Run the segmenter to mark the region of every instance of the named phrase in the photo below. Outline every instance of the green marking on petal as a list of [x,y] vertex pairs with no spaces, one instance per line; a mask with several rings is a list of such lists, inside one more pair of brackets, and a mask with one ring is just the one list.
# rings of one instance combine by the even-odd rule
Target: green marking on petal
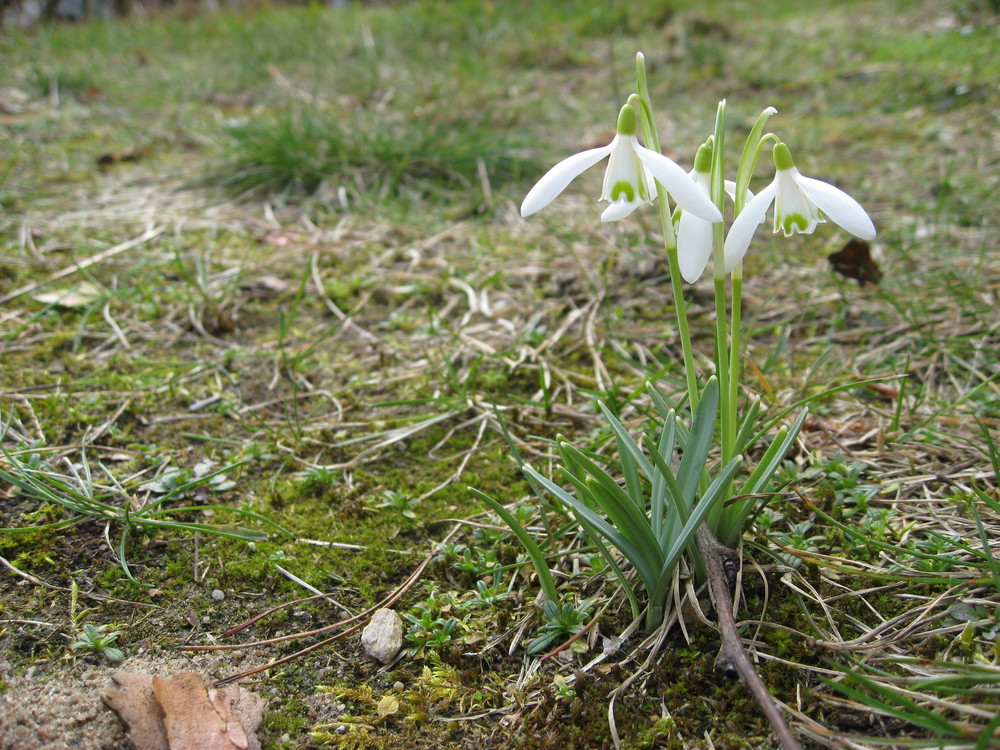
[[618,135],[633,136],[637,133],[637,120],[635,111],[630,104],[626,104],[621,109],[618,117],[617,128]]
[[635,189],[633,185],[626,181],[619,181],[614,184],[611,190],[610,194],[612,202],[617,202],[623,195],[627,202],[633,202],[635,199]]
[[772,154],[773,159],[776,169],[781,170],[788,170],[794,168],[794,162],[788,148],[783,142],[779,142],[773,147]]
[[804,216],[800,214],[788,214],[783,216],[781,221],[783,230],[786,235],[790,235],[797,230],[802,233],[806,232],[809,224],[808,219]]

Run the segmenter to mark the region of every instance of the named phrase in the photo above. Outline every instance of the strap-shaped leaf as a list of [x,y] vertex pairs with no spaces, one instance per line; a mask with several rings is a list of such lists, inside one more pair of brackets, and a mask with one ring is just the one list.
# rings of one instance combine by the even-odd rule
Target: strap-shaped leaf
[[615,415],[611,413],[603,403],[599,401],[599,407],[610,425],[616,436],[619,452],[623,454],[627,452],[632,458],[648,479],[653,480],[653,468],[640,447],[632,438],[628,432]]
[[736,456],[728,463],[711,484],[704,495],[694,507],[691,515],[664,558],[663,565],[655,588],[650,591],[659,591],[661,587],[668,584],[674,567],[683,551],[691,542],[698,527],[704,520],[710,511],[725,499],[724,492],[742,464],[742,456]]
[[604,486],[594,479],[588,479],[588,487],[602,509],[606,510],[607,517],[615,526],[632,544],[636,545],[644,557],[649,559],[654,568],[658,567],[662,558],[662,553],[655,537],[652,532],[648,519],[644,514],[636,515],[630,513],[628,507],[628,501],[607,491]]
[[[545,596],[551,601],[558,603],[559,599],[557,590],[543,552],[532,537],[503,505],[484,493],[472,487],[467,487],[473,494],[488,505],[508,526],[521,543],[531,560]],[[531,467],[525,466],[525,472]]]
[[598,553],[611,570],[629,601],[633,619],[639,618],[641,612],[641,608],[632,583],[623,572],[608,547],[602,540],[597,530],[578,514],[574,514],[579,524],[587,534],[597,549]]
[[683,498],[693,497],[707,462],[707,457],[714,438],[719,401],[719,386],[716,378],[711,378],[706,386],[694,415],[689,436],[677,475],[677,480]]
[[[648,526],[648,522],[644,515],[634,513],[630,500],[619,490],[618,494],[608,491],[602,483],[588,476],[583,482],[564,471],[564,477],[576,488],[578,496],[573,499],[584,504],[621,537],[622,542],[612,539],[603,526],[599,526],[600,531],[635,564],[634,558],[639,557],[649,561],[646,566],[651,572],[658,569],[662,559],[662,554]],[[606,519],[597,514],[597,510],[603,511]],[[628,551],[621,544],[628,544]]]
[[645,501],[641,483],[638,474],[638,470],[642,471],[651,482],[653,478],[652,465],[621,423],[602,402],[598,402],[600,408],[615,434],[628,494],[639,509],[645,512]]
[[693,501],[693,496],[688,498],[683,497],[681,489],[673,475],[672,470],[660,450],[649,452],[657,471],[658,480],[664,484],[666,497],[670,500],[670,506],[664,509],[666,515],[665,520],[657,535],[659,546],[664,550],[668,548],[667,541],[673,533],[683,525],[688,519]]
[[[650,508],[654,533],[662,543],[664,523],[670,516],[670,508],[675,506],[680,497],[670,465],[673,459],[676,425],[677,421],[674,411],[669,409],[661,426],[659,440],[655,446],[644,436],[645,446],[653,462],[656,469],[653,481]],[[663,466],[667,466],[667,471],[663,472]],[[668,482],[673,484],[669,487]]]
[[741,419],[736,439],[735,451],[738,453],[745,453],[749,442],[753,436],[760,405],[761,403],[761,398],[758,394],[750,402],[745,413]]
[[655,566],[647,559],[642,550],[628,539],[622,533],[594,511],[564,489],[536,471],[531,466],[526,466],[525,471],[529,472],[549,491],[570,507],[590,524],[627,558],[635,568],[647,589],[656,579],[657,572]]
[[611,476],[572,446],[567,444],[563,448],[581,464],[590,476],[604,492],[599,501],[600,507],[614,524],[629,540],[645,549],[655,550],[655,554],[660,555],[659,546],[655,537],[652,533],[649,520],[644,510],[639,509]]
[[762,458],[744,485],[743,491],[747,493],[756,493],[762,490],[788,452],[798,435],[808,413],[804,408],[790,428],[781,428]]

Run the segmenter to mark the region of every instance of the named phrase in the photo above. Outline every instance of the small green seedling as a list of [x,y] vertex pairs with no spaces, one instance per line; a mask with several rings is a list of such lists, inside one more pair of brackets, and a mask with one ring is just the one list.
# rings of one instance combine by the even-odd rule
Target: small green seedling
[[77,638],[70,646],[71,651],[87,650],[96,653],[101,653],[109,662],[118,663],[124,659],[124,654],[122,650],[111,645],[116,642],[119,636],[119,632],[105,633],[106,626],[96,626],[86,622]]

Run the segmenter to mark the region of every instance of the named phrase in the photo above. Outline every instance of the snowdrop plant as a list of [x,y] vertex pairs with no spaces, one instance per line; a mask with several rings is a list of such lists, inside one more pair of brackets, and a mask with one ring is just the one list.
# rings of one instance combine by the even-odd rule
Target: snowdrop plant
[[[637,584],[646,589],[646,628],[658,627],[666,612],[667,595],[678,561],[687,553],[697,574],[704,572],[693,535],[703,523],[724,546],[735,547],[762,499],[774,494],[772,477],[795,441],[806,416],[804,408],[786,425],[787,410],[761,425],[761,400],[753,397],[740,410],[742,261],[768,210],[773,206],[775,232],[809,234],[828,219],[863,240],[875,237],[875,227],[860,204],[837,187],[799,174],[787,145],[764,129],[775,108],[764,108],[746,138],[734,180],[725,179],[726,101],[719,102],[713,131],[698,150],[690,173],[661,154],[641,52],[637,57],[637,89],[619,112],[616,137],[606,146],[584,151],[559,162],[529,191],[520,209],[525,218],[549,205],[582,172],[608,157],[602,200],[609,202],[601,216],[602,221],[623,220],[642,205],[658,202],[684,364],[689,418],[683,418],[651,384],[647,389],[660,417],[651,424],[655,440],[640,436],[637,441],[602,403],[600,407],[614,434],[623,478],[617,481],[590,455],[561,438],[556,442],[562,463],[560,480],[548,478],[530,466],[521,465],[535,489],[555,498],[571,513],[621,583],[636,613],[638,608]],[[709,263],[712,259],[715,294],[714,375],[701,373],[694,361],[682,283],[696,283]],[[542,550],[521,527],[514,530],[526,548],[549,600],[555,597],[554,586]],[[761,154],[769,144],[776,172],[773,181],[755,196],[748,189]],[[741,474],[744,453],[757,444],[767,444],[757,464]],[[727,238],[723,217],[727,195],[733,206],[733,221]],[[618,565],[623,556],[636,571],[636,584]],[[500,513],[500,503],[476,493]],[[637,140],[640,128],[645,146]]]

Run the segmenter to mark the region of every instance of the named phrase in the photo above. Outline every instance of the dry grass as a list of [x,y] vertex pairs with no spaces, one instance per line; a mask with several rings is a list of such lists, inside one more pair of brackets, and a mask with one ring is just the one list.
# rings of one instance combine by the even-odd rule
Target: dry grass
[[[866,379],[907,376],[843,389],[817,403],[784,474],[790,483],[744,544],[743,632],[774,692],[811,743],[829,747],[903,746],[989,747],[997,708],[1000,502],[997,464],[983,433],[997,435],[997,228],[990,201],[998,181],[992,99],[991,20],[983,9],[943,9],[936,2],[813,12],[809,34],[793,3],[764,18],[738,4],[717,9],[687,8],[619,23],[600,14],[540,19],[532,35],[519,39],[515,19],[501,11],[492,25],[439,30],[427,89],[393,91],[394,74],[415,80],[433,53],[413,39],[378,65],[372,92],[353,89],[310,56],[288,60],[287,41],[275,41],[283,78],[242,73],[226,90],[220,73],[164,117],[147,102],[127,105],[118,85],[88,68],[74,91],[57,98],[35,79],[66,72],[77,60],[74,44],[32,69],[29,39],[5,40],[11,77],[2,83],[28,93],[5,143],[22,154],[0,194],[0,410],[15,457],[38,450],[53,467],[86,453],[132,490],[172,466],[252,459],[225,500],[288,525],[301,541],[261,545],[257,554],[171,536],[169,554],[154,536],[135,540],[138,574],[168,593],[154,604],[172,612],[150,626],[145,592],[107,572],[118,569],[99,527],[39,537],[0,536],[8,573],[0,594],[7,661],[18,670],[66,651],[24,621],[45,621],[69,634],[64,589],[78,579],[95,621],[120,623],[125,651],[172,638],[202,645],[213,638],[181,611],[193,595],[216,586],[256,593],[240,599],[206,629],[215,633],[295,595],[268,555],[310,586],[327,590],[334,567],[349,573],[334,598],[359,612],[397,586],[437,542],[458,540],[477,552],[517,556],[509,541],[463,490],[468,482],[503,495],[504,502],[532,499],[507,460],[493,399],[524,458],[551,469],[551,440],[559,432],[585,444],[605,437],[592,398],[613,402],[626,425],[641,426],[643,381],[653,372],[667,394],[684,392],[668,287],[651,214],[621,226],[598,225],[592,212],[598,174],[526,223],[516,211],[523,189],[536,175],[497,177],[485,170],[455,188],[426,177],[400,192],[369,193],[348,173],[305,195],[291,190],[240,201],[199,180],[225,117],[267,117],[298,94],[331,85],[329,100],[384,108],[476,105],[476,84],[503,99],[500,118],[539,144],[546,160],[605,141],[633,50],[649,49],[654,94],[678,103],[663,112],[664,132],[685,149],[699,139],[718,95],[748,120],[765,103],[782,109],[782,136],[806,143],[802,170],[845,185],[871,209],[881,234],[874,248],[886,277],[876,289],[833,277],[824,258],[844,242],[830,230],[802,241],[794,259],[762,237],[749,259],[744,308],[753,321],[748,384],[773,412],[827,389]],[[498,737],[513,746],[582,746],[607,740],[603,708],[614,695],[622,741],[676,746],[769,746],[752,710],[710,677],[715,635],[684,605],[670,621],[678,626],[641,640],[627,622],[627,606],[609,584],[589,577],[581,539],[561,539],[554,569],[563,592],[594,599],[599,621],[579,641],[589,647],[544,661],[523,654],[540,622],[528,579],[496,572],[471,576],[443,563],[427,568],[426,585],[470,599],[477,579],[509,587],[500,609],[472,614],[460,639],[372,675],[356,652],[317,652],[272,680],[283,700],[320,683],[360,690],[344,700],[376,726],[374,743],[404,732],[413,747]],[[450,722],[374,721],[378,695],[399,675],[413,691],[406,703]],[[708,286],[689,289],[698,358],[711,362],[711,308]],[[414,523],[365,510],[385,490],[405,491],[420,501]],[[392,10],[351,11],[350,23],[368,28],[379,50],[394,33]],[[469,34],[491,30],[489,53],[512,69],[470,73]],[[301,539],[380,551],[390,539],[397,571],[382,557],[351,563]],[[131,31],[159,62],[173,60],[155,30],[186,27],[167,18]],[[149,124],[152,152],[135,162],[93,168],[94,158],[142,145],[140,122]],[[458,674],[455,695],[432,694],[416,660]],[[316,712],[272,719],[269,742],[318,720]],[[36,508],[0,485],[0,508],[22,524]],[[83,298],[70,304],[37,297],[84,283]],[[652,639],[667,639],[662,660],[643,665]],[[424,597],[414,587],[403,601],[415,613]],[[891,55],[872,29],[883,28],[897,46]],[[74,31],[45,32],[47,50]],[[214,21],[224,37],[235,23],[225,14]],[[676,602],[694,587],[679,578]]]

